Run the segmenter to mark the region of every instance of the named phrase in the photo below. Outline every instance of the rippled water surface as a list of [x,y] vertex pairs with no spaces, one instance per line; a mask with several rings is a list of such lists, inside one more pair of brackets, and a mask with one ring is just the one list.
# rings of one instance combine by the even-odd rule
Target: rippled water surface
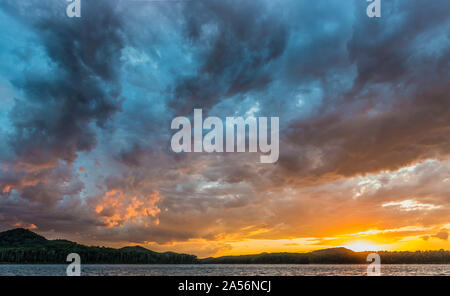
[[[89,276],[200,276],[204,275],[211,276],[285,276],[328,275],[357,276],[366,274],[367,265],[234,265],[222,264],[218,265],[212,264],[210,265],[82,265],[82,275]],[[52,276],[65,275],[67,265],[10,265],[0,264],[0,276],[26,276],[30,275],[41,276]],[[437,275],[439,276],[450,275],[450,265],[382,265],[382,275],[391,275],[395,276],[408,275]]]

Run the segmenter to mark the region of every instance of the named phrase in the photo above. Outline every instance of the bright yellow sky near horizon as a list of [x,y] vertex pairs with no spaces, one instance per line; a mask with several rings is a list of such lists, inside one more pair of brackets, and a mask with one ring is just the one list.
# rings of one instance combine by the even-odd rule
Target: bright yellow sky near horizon
[[[190,240],[186,242],[178,242],[166,245],[159,245],[150,243],[142,246],[155,250],[163,251],[169,249],[174,251],[191,253],[194,250],[199,250],[199,258],[214,256],[242,255],[249,254],[287,252],[307,252],[326,248],[343,247],[350,249],[356,252],[367,251],[406,251],[450,249],[450,245],[449,241],[435,237],[425,240],[422,235],[417,235],[405,236],[400,239],[395,239],[387,237],[383,234],[392,233],[391,230],[380,231],[378,230],[372,230],[365,233],[344,235],[340,236],[323,238],[305,238],[275,239],[271,240],[265,239],[244,239],[240,241],[220,241]],[[224,246],[217,253],[211,254],[201,255],[214,247],[213,246]]]

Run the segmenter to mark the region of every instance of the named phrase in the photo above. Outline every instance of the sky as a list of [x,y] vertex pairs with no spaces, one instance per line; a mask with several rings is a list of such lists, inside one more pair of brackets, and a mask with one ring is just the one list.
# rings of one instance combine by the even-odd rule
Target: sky
[[[279,1],[195,0],[178,1],[84,0],[81,5],[81,18],[66,17],[67,2],[63,0],[1,0],[0,10],[0,231],[22,226],[50,238],[64,238],[87,244],[117,247],[137,244],[156,251],[186,252],[201,257],[286,251],[299,252],[342,246],[357,250],[449,250],[450,212],[450,2],[446,0],[382,0],[381,18],[369,18],[366,14],[367,1],[363,0],[283,0]],[[201,108],[205,116],[280,117],[279,160],[274,164],[260,163],[258,153],[174,153],[169,145],[172,136],[171,121],[178,116],[192,117],[194,108]]]

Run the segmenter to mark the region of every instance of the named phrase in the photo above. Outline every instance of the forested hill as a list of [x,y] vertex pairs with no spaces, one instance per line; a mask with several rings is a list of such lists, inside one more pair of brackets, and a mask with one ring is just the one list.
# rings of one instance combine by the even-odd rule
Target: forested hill
[[[201,259],[200,262],[206,264],[369,264],[366,260],[367,255],[374,252],[354,252],[345,248],[332,248],[304,253],[265,253],[253,255],[229,256],[214,258],[209,258]],[[450,264],[450,251],[439,250],[441,251],[423,251],[409,252],[405,251],[399,252],[386,252],[388,251],[377,252],[380,256],[382,264]]]
[[190,264],[198,262],[197,257],[192,255],[172,253],[173,252],[159,253],[140,247],[127,247],[120,249],[101,247],[94,247],[86,246],[65,240],[49,240],[31,231],[21,228],[0,232],[0,263],[23,263],[21,264],[33,263],[37,264],[52,263],[66,264],[67,255],[71,253],[78,253],[82,259],[82,263],[103,264]]

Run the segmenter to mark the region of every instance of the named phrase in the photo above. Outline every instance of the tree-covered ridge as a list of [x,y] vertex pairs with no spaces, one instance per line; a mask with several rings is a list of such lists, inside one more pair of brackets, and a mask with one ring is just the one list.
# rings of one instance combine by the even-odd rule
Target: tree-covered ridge
[[86,246],[65,240],[49,240],[29,230],[19,228],[0,233],[0,263],[21,263],[50,264],[54,263],[65,264],[67,255],[71,253],[78,253],[81,257],[83,263],[102,264],[189,264],[198,262],[197,257],[193,255],[172,253],[173,252],[159,253],[140,247],[127,247],[120,249]]
[[373,253],[379,253],[382,264],[450,264],[450,251],[438,250],[440,251],[422,251],[410,252],[406,251],[396,252],[391,252],[385,251],[379,252],[354,252],[345,248],[333,248],[304,253],[265,253],[253,255],[229,256],[201,259],[201,263],[218,264],[369,264],[366,260],[368,254]]

